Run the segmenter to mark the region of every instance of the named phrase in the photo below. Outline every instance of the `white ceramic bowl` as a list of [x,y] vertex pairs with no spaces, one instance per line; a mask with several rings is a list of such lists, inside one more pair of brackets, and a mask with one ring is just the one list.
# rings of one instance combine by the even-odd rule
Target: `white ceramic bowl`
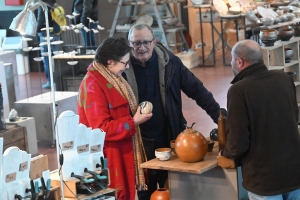
[[170,18],[163,20],[169,25],[174,25],[178,23],[179,23],[179,19],[177,18]]
[[270,17],[266,17],[268,18],[262,18],[260,19],[262,23],[266,26],[274,25],[273,24],[275,19]]
[[172,152],[171,148],[159,148],[155,150],[155,155],[159,160],[164,161],[169,160],[171,156],[171,152]]

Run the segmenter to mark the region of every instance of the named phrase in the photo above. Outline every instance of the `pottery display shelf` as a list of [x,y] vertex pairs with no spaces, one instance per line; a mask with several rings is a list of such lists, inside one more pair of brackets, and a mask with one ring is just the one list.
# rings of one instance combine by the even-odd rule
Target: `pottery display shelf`
[[[53,56],[54,64],[54,68],[53,77],[56,87],[56,91],[78,91],[79,85],[85,74],[88,66],[93,62],[95,55],[87,54],[89,55],[73,55],[65,53],[66,54],[62,54]],[[68,80],[71,85],[68,86]]]
[[[299,49],[300,41],[300,37],[293,37],[288,41],[275,41],[274,46],[264,47],[262,45],[264,63],[269,70],[282,70],[286,72],[296,72],[296,79],[294,82],[296,89],[296,94],[298,105],[298,110],[300,111],[300,56]],[[285,62],[285,55],[284,50],[285,48],[289,48],[293,50],[293,54],[290,61],[289,62]],[[298,125],[300,122],[300,112],[299,114],[298,119]],[[300,126],[298,126],[298,129],[300,129]]]
[[218,148],[217,141],[212,152],[208,152],[202,161],[194,163],[187,163],[180,161],[176,155],[172,154],[171,158],[167,161],[161,161],[156,158],[141,164],[142,168],[156,169],[163,170],[167,170],[169,175],[169,185],[170,195],[172,200],[193,199],[207,199],[222,200],[226,199],[237,200],[247,200],[248,196],[247,191],[241,186],[242,180],[240,168],[234,169],[223,169],[217,166],[217,160]]

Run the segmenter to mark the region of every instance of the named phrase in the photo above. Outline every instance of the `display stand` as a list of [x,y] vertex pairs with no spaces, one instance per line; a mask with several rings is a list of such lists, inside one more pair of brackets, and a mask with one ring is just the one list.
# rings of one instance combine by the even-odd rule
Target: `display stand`
[[224,169],[217,166],[218,147],[216,142],[212,152],[208,152],[202,161],[191,163],[182,162],[174,153],[168,161],[161,161],[156,158],[141,164],[142,168],[156,169],[163,170],[168,170],[168,176],[170,196],[172,200],[197,199],[229,200],[248,200],[248,195],[246,190],[242,186],[242,179],[240,167],[236,169]]
[[[189,48],[186,41],[182,31],[187,29],[182,25],[169,25],[163,26],[163,25],[160,14],[158,11],[157,5],[162,5],[166,7],[170,14],[172,18],[175,18],[175,15],[173,11],[170,6],[170,3],[175,3],[179,4],[181,2],[186,2],[181,0],[171,1],[162,1],[150,0],[142,3],[138,3],[138,0],[136,0],[136,2],[131,1],[129,2],[125,0],[118,0],[118,3],[114,18],[110,32],[109,36],[112,37],[115,33],[116,32],[123,32],[127,33],[129,30],[130,26],[126,29],[118,30],[116,29],[119,16],[120,12],[122,6],[131,6],[134,8],[133,15],[130,17],[132,18],[136,17],[136,13],[138,5],[139,6],[143,6],[144,4],[148,4],[152,6],[152,9],[157,22],[158,28],[153,28],[154,32],[154,33],[158,32],[161,36],[161,41],[165,46],[167,48],[179,46],[183,46],[184,51],[185,50],[186,52]],[[167,34],[169,33],[179,33],[180,38],[181,42],[177,43],[178,42],[172,43],[167,40]]]
[[[244,37],[245,39],[246,37],[246,30],[245,15],[241,14],[239,15],[228,15],[224,16],[220,15],[221,30],[222,42],[222,49],[223,65],[228,66],[232,65],[230,63],[226,63],[225,56],[225,48],[227,48],[230,52],[231,50],[231,48],[225,40],[224,37],[224,35],[229,26],[231,21],[235,22],[234,23],[235,28],[236,32],[236,41],[239,41],[239,36],[238,31],[239,33],[239,28],[238,21],[241,20],[243,21]],[[224,22],[226,22],[224,27],[223,24]]]
[[0,61],[0,81],[2,85],[3,101],[3,108],[4,113],[3,114],[4,118],[8,117],[10,110],[14,108],[14,103],[16,100],[15,86],[14,82],[14,78],[13,67],[11,63],[4,63]]
[[25,126],[27,131],[28,152],[29,153],[32,155],[34,155],[38,154],[37,142],[36,135],[36,128],[35,121],[33,117],[21,117],[23,118],[19,118],[15,121],[11,121],[8,119],[6,119],[6,124],[8,125],[12,125]]
[[[54,146],[55,142],[55,137],[54,132],[52,127],[54,123],[53,118],[53,111],[51,108],[53,102],[51,92],[47,92],[42,94],[19,101],[15,102],[15,107],[20,117],[25,117],[30,116],[35,118],[36,126],[37,140],[45,140],[50,141]],[[77,113],[77,92],[55,92],[57,114],[59,114],[66,110],[71,110]]]
[[[200,31],[201,40],[202,44],[201,48],[202,52],[202,64],[200,64],[200,66],[215,66],[216,62],[215,52],[215,48],[217,47],[221,40],[220,33],[216,28],[214,25],[213,16],[213,12],[212,7],[210,4],[207,4],[203,5],[198,5],[188,6],[184,6],[184,8],[194,8],[199,10]],[[211,26],[211,30],[212,34],[211,36],[212,42],[212,49],[209,55],[205,59],[205,53],[204,55],[205,49],[204,41],[203,32],[203,26],[202,15],[203,17],[202,11],[203,9],[207,10],[208,8],[210,15],[210,20],[209,22]],[[212,55],[213,59],[213,63],[212,65],[210,64],[206,65],[206,61],[208,61]],[[217,40],[215,44],[214,40],[214,31],[218,34],[219,38]]]
[[[296,91],[298,106],[298,110],[300,111],[300,58],[299,49],[300,41],[300,37],[294,37],[287,41],[279,41],[275,42],[274,46],[266,47],[261,47],[263,51],[264,61],[264,62],[266,66],[269,70],[283,70],[286,72],[296,72],[296,79],[294,83],[296,87]],[[284,50],[285,48],[289,48],[293,49],[293,55],[290,62],[285,62],[285,57]],[[298,119],[298,123],[300,123],[300,112],[299,113]]]

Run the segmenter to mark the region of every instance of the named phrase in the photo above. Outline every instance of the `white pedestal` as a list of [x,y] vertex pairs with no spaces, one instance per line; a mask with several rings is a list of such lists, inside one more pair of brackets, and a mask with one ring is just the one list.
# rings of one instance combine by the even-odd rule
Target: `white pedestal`
[[[12,65],[13,72],[14,78],[14,82],[15,88],[19,88],[19,84],[18,73],[17,68],[16,55],[15,51],[3,51],[5,52],[0,52],[0,61],[3,61],[5,63],[11,63]],[[17,98],[18,100],[18,90],[16,93]]]
[[175,55],[179,57],[184,65],[188,68],[190,69],[191,68],[195,67],[200,64],[199,56],[197,52],[190,50],[187,52],[182,52],[175,54]]
[[27,130],[27,135],[28,149],[28,153],[32,155],[38,154],[37,142],[36,133],[35,119],[32,117],[20,117],[22,118],[18,118],[18,120],[13,122],[9,121],[9,119],[6,119],[6,122],[9,126],[9,124],[14,125],[25,126]]
[[[46,140],[51,141],[53,145],[56,138],[55,133],[53,129],[54,124],[53,117],[52,92],[48,92],[43,94],[35,96],[30,98],[15,102],[15,108],[17,111],[19,117],[34,117],[36,124],[37,140]],[[77,92],[55,92],[56,113],[58,117],[63,111],[70,110],[77,114]]]
[[4,63],[0,61],[0,81],[2,85],[3,102],[4,110],[4,118],[7,118],[10,111],[10,109],[14,108],[14,102],[16,101],[16,97],[14,81],[14,77],[13,68],[11,64],[12,63]]

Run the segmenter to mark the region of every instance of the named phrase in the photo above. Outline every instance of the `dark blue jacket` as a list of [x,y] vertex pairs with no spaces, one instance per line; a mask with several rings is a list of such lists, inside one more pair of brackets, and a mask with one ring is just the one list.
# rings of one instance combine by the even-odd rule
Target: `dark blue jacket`
[[[177,135],[185,129],[186,120],[185,119],[182,112],[182,102],[181,91],[185,93],[188,97],[194,99],[199,106],[206,111],[208,115],[212,118],[216,124],[219,116],[220,106],[215,100],[211,92],[206,89],[203,84],[188,68],[184,66],[180,59],[169,51],[161,44],[158,43],[153,50],[157,53],[158,58],[158,62],[160,86],[160,91],[165,113],[168,117],[168,141],[176,139]],[[125,77],[131,86],[136,97],[138,102],[138,92],[134,72],[130,62],[130,67],[125,72]],[[193,122],[189,122],[190,125]]]

